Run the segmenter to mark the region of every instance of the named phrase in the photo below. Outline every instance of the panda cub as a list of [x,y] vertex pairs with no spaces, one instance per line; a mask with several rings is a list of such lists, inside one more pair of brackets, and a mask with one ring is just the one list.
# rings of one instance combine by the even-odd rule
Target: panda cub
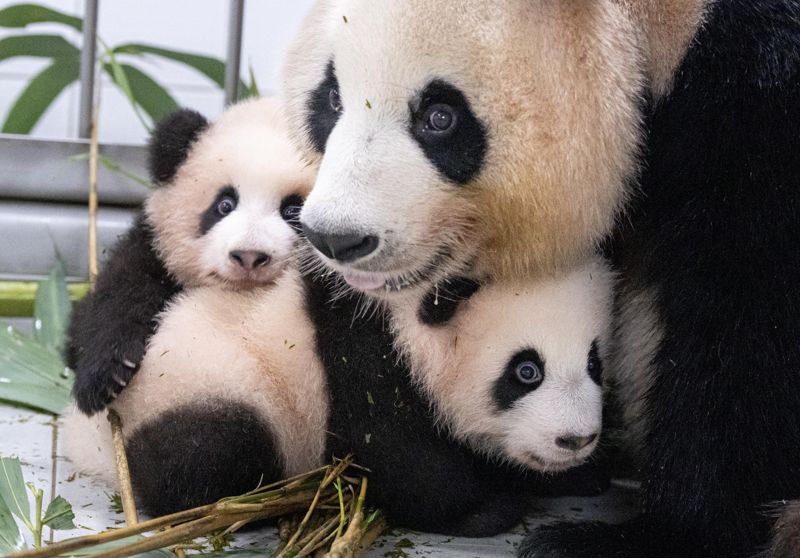
[[[602,386],[603,362],[609,348],[613,293],[613,276],[603,258],[595,257],[559,277],[525,281],[496,282],[480,289],[468,299],[449,321],[438,327],[428,326],[412,304],[392,303],[393,327],[399,347],[410,362],[412,376],[434,404],[436,411],[455,437],[488,454],[506,458],[522,466],[546,472],[566,470],[583,462],[595,449],[601,432],[603,400]],[[434,292],[433,304],[447,304],[446,295]]]
[[315,177],[286,139],[287,131],[278,100],[263,99],[236,104],[211,124],[201,115],[189,110],[180,110],[159,123],[150,140],[150,175],[157,188],[148,198],[143,211],[128,234],[120,240],[99,278],[94,292],[77,305],[68,332],[67,364],[77,373],[73,392],[78,408],[89,415],[102,409],[120,392],[138,370],[146,349],[145,343],[156,329],[156,317],[164,308],[165,304],[184,288],[207,286],[228,290],[245,290],[273,283],[293,255],[297,236],[293,228],[296,214]]

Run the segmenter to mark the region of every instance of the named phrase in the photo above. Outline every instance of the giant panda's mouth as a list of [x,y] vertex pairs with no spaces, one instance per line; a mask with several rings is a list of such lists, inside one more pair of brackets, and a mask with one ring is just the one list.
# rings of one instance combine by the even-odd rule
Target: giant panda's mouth
[[441,275],[441,270],[450,262],[455,263],[450,248],[445,246],[436,251],[433,257],[425,264],[418,268],[412,270],[396,272],[373,272],[347,268],[337,270],[348,285],[357,290],[368,294],[395,293],[409,289],[417,286],[434,282],[437,276]]

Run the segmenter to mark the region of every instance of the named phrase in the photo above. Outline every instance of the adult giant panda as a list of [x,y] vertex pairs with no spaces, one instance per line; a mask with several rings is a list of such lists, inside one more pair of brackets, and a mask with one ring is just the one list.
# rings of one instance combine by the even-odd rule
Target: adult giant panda
[[800,495],[800,304],[800,219],[800,3],[796,0],[603,0],[575,2],[556,0],[451,1],[319,0],[306,20],[288,58],[284,86],[294,133],[320,172],[300,218],[307,235],[325,261],[354,287],[375,296],[390,297],[409,289],[427,288],[452,272],[519,278],[548,272],[581,258],[607,239],[623,275],[617,358],[626,369],[625,393],[642,442],[642,516],[622,524],[560,524],[536,530],[521,549],[523,557],[747,556],[767,541],[771,521],[761,506]]

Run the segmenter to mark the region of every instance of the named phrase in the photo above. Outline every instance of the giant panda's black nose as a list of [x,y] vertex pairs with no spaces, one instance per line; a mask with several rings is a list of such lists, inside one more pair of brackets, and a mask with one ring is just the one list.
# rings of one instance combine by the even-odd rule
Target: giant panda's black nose
[[378,238],[372,235],[352,234],[327,234],[319,232],[303,224],[303,229],[305,236],[313,246],[328,258],[342,262],[347,262],[359,259],[373,252],[378,246]]

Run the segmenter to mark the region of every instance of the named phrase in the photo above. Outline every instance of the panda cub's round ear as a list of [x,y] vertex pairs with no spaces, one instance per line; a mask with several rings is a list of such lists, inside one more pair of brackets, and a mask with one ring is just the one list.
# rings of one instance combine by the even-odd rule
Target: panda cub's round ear
[[181,109],[161,119],[156,126],[151,135],[149,145],[148,166],[151,179],[157,186],[168,182],[174,177],[182,163],[186,160],[189,150],[209,124],[208,120],[198,112],[188,109]]

